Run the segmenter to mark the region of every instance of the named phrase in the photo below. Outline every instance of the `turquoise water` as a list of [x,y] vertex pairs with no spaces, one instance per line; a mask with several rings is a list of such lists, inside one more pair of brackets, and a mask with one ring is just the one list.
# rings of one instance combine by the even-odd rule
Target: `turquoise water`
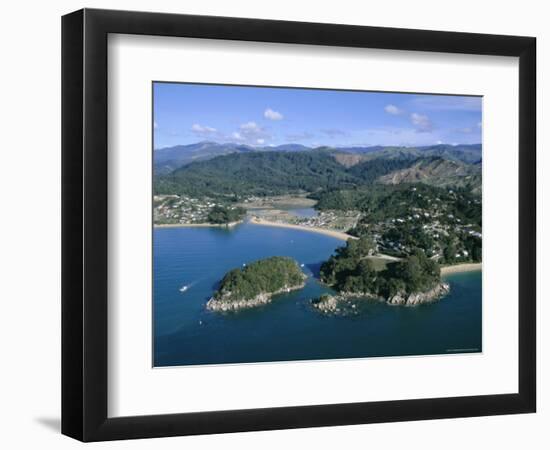
[[[363,302],[358,315],[350,317],[330,317],[319,314],[309,306],[309,299],[330,291],[315,279],[321,262],[327,259],[336,247],[343,245],[342,241],[320,234],[297,230],[244,224],[230,230],[215,228],[166,228],[154,230],[154,366],[163,366],[278,361],[434,354],[481,351],[481,271],[447,276],[452,288],[451,294],[439,302],[417,307],[394,307],[379,303]],[[226,272],[251,261],[274,255],[291,256],[304,265],[303,270],[309,276],[305,289],[276,297],[273,302],[265,306],[236,313],[223,314],[206,311],[205,304]],[[180,292],[181,286],[189,286],[185,292]]]

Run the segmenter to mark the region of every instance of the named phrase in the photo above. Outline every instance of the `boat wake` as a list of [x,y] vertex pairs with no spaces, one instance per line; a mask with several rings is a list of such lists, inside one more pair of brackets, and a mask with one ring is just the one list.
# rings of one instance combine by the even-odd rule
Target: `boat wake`
[[181,286],[179,289],[180,292],[183,293],[187,291],[196,284],[200,282],[205,277],[202,277],[188,284]]

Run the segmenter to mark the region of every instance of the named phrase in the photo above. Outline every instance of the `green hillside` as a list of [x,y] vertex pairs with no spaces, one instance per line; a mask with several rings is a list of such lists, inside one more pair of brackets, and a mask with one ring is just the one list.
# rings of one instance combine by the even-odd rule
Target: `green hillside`
[[214,158],[210,160],[191,163],[168,174],[159,176],[155,181],[155,192],[159,194],[185,194],[195,196],[209,196],[276,195],[303,191],[312,192],[327,190],[351,188],[370,183],[387,173],[407,167],[415,162],[411,159],[385,160],[381,159],[359,164],[348,168],[339,163],[330,153],[321,151],[291,153],[287,152],[263,152],[235,153]]

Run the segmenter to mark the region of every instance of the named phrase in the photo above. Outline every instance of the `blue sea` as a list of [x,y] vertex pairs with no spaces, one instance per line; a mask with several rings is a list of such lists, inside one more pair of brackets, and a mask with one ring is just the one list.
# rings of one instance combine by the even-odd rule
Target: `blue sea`
[[[389,306],[383,303],[362,302],[356,316],[325,316],[312,309],[309,300],[331,290],[320,284],[317,278],[320,264],[345,242],[324,235],[305,231],[256,225],[245,223],[232,229],[214,228],[158,228],[154,230],[154,366],[171,366],[346,358],[444,354],[482,351],[482,332],[481,271],[455,274],[445,277],[451,285],[451,293],[439,302],[415,307]],[[303,271],[309,276],[304,289],[275,297],[270,304],[254,309],[224,314],[206,310],[205,306],[226,271],[259,259],[276,255],[293,257],[303,266]],[[185,293],[179,290],[187,285]]]

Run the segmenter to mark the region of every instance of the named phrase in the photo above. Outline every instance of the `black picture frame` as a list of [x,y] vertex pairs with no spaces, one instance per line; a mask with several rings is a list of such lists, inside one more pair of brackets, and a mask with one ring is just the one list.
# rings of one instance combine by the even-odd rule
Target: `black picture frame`
[[[62,17],[62,433],[83,441],[92,441],[326,426],[535,412],[536,402],[536,38],[528,37],[446,32],[234,18],[84,9]],[[493,395],[287,407],[109,418],[107,414],[108,387],[107,372],[107,247],[108,243],[107,218],[107,38],[109,33],[248,41],[489,55],[515,56],[519,58],[519,290],[519,381],[518,392]]]

